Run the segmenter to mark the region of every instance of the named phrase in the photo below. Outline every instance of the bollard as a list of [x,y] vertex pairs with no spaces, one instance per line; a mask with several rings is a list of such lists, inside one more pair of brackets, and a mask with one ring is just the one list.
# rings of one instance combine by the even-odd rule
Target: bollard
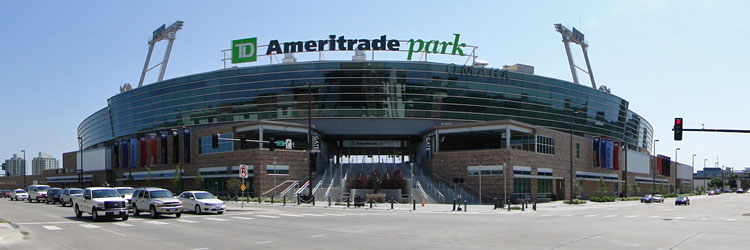
[[467,210],[467,202],[468,201],[464,200],[464,212],[468,211]]
[[496,210],[498,207],[498,200],[496,196],[494,199],[493,197],[493,201],[494,207],[493,205],[493,210]]
[[274,200],[275,196],[273,194],[271,197],[271,204],[273,205],[274,204]]
[[312,205],[315,206],[315,198],[316,197],[312,196]]
[[537,203],[537,202],[535,199],[533,206],[533,211],[536,211]]
[[297,197],[296,201],[297,199],[297,204],[299,207],[300,203],[300,197],[299,196],[295,196]]
[[392,199],[390,200],[391,206],[391,210],[395,209],[394,208],[394,200]]
[[415,212],[416,208],[416,200],[413,200],[413,209]]
[[524,202],[527,209],[528,207],[528,202],[529,204],[528,200],[525,200]]
[[347,197],[346,202],[347,208],[351,207],[350,206],[350,199],[348,198]]
[[521,211],[525,211],[523,202],[519,205],[521,205]]
[[456,199],[454,199],[453,202],[453,207],[452,211],[456,211]]
[[258,197],[258,204],[261,204],[262,197],[260,194]]
[[507,203],[507,211],[511,211],[511,204],[509,203]]
[[287,197],[288,196],[284,195],[283,200],[283,206],[286,206],[286,201]]
[[331,202],[331,198],[329,195],[328,200],[328,207],[331,207],[332,203]]

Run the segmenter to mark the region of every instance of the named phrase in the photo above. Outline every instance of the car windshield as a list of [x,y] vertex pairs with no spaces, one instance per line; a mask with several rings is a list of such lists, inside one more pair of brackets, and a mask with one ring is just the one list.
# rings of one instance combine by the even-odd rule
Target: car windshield
[[16,190],[15,193],[26,193],[26,191],[20,190]]
[[126,188],[122,189],[117,189],[118,192],[123,195],[131,195],[133,194],[135,190],[133,189]]
[[660,195],[655,195],[654,197],[658,198],[662,198],[664,196]]
[[158,190],[154,191],[151,191],[150,193],[150,197],[153,198],[160,198],[173,197],[173,195],[170,191],[166,190]]
[[100,190],[93,190],[93,198],[99,198],[116,197],[120,197],[120,194],[116,191],[113,189],[102,189]]
[[72,189],[68,192],[70,192],[70,194],[82,194],[83,192],[83,190],[79,189]]
[[209,193],[205,192],[200,192],[202,193],[194,193],[196,199],[215,199],[216,197]]
[[681,196],[677,198],[680,200],[682,200],[686,198],[685,196]]
[[46,190],[50,189],[50,187],[44,186],[40,186],[36,188],[38,189],[36,190],[41,191],[48,191]]
[[61,189],[52,189],[48,190],[48,193],[55,194],[61,193]]
[[651,197],[651,195],[644,195],[643,198],[647,198]]

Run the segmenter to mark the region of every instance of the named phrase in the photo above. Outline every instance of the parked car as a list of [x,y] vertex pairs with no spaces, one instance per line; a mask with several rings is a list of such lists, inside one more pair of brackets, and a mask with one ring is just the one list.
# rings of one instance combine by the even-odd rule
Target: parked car
[[3,198],[9,198],[10,196],[10,192],[11,194],[12,190],[1,190],[0,193],[0,197]]
[[664,197],[661,195],[657,194],[655,195],[651,198],[651,202],[658,203],[663,203],[664,201]]
[[641,198],[640,202],[643,203],[650,203],[652,200],[652,195],[645,195]]
[[679,196],[675,201],[675,205],[690,205],[690,201],[688,197],[686,196]]
[[135,189],[131,187],[115,187],[115,189],[123,196],[121,197],[127,200],[127,208],[130,209],[132,208],[132,196],[135,191]]
[[83,192],[83,190],[79,188],[67,188],[62,190],[61,200],[61,204],[64,208],[67,204],[73,204],[73,198],[76,197],[82,196]]
[[128,219],[127,201],[113,188],[107,187],[91,187],[83,190],[83,195],[73,199],[73,204],[76,217],[81,218],[83,213],[87,213],[91,214],[94,221],[99,221],[101,215],[108,217],[119,217],[124,221]]
[[141,211],[148,211],[152,218],[157,218],[163,214],[173,214],[178,218],[180,217],[183,209],[182,202],[173,195],[169,190],[158,188],[138,188],[133,194],[132,206],[134,215],[139,215]]
[[51,203],[54,204],[58,202],[61,202],[61,198],[62,190],[61,188],[49,188],[51,189],[47,190],[46,203],[49,204]]
[[739,194],[745,193],[745,192],[742,188],[738,188],[736,192]]
[[715,191],[714,190],[710,190],[709,192],[708,190],[708,195],[711,196],[712,195],[716,195]]
[[18,201],[19,200],[24,200],[28,199],[28,194],[25,190],[21,189],[17,189],[12,192],[11,191],[10,199]]
[[30,202],[34,201],[39,202],[45,201],[46,200],[47,190],[51,187],[47,185],[29,185],[27,189],[28,193],[28,197],[27,201]]
[[221,214],[227,209],[223,201],[218,199],[213,195],[207,192],[203,191],[187,191],[182,193],[177,198],[182,202],[184,210],[190,210],[198,214],[206,212],[215,212]]

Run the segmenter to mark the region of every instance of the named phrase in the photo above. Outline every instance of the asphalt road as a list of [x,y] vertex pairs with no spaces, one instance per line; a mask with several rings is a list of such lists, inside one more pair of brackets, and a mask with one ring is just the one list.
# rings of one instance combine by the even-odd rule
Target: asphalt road
[[0,243],[0,248],[11,249],[96,249],[105,248],[145,250],[150,249],[409,249],[673,249],[747,249],[750,243],[750,216],[742,215],[750,212],[750,194],[723,194],[710,197],[693,197],[690,206],[674,207],[674,199],[667,199],[664,204],[641,204],[637,201],[595,204],[583,206],[541,206],[538,211],[496,211],[470,208],[469,212],[450,212],[438,210],[420,209],[416,212],[407,210],[357,209],[311,207],[251,206],[250,211],[228,212],[222,215],[201,215],[185,214],[179,219],[169,216],[154,220],[146,216],[133,216],[126,222],[115,221],[92,222],[89,216],[76,220],[72,208],[41,204],[33,204],[0,199],[0,217],[17,225],[28,234],[27,239],[12,243]]

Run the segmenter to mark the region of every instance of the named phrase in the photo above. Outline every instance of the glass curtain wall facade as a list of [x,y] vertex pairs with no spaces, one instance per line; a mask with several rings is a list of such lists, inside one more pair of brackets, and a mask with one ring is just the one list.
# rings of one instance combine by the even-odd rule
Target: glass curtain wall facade
[[451,121],[485,121],[511,119],[539,126],[545,126],[567,131],[572,120],[575,132],[607,137],[618,140],[623,139],[633,146],[651,151],[652,128],[647,121],[628,109],[628,102],[616,96],[585,86],[547,77],[500,70],[502,77],[494,77],[454,73],[448,64],[425,62],[393,62],[389,61],[343,62],[322,61],[291,64],[280,64],[228,69],[180,77],[148,85],[111,97],[107,107],[86,118],[79,127],[79,135],[84,136],[83,145],[87,147],[123,136],[178,127],[244,121],[298,119],[307,119],[308,83],[312,94],[312,118],[372,118],[427,119]]

